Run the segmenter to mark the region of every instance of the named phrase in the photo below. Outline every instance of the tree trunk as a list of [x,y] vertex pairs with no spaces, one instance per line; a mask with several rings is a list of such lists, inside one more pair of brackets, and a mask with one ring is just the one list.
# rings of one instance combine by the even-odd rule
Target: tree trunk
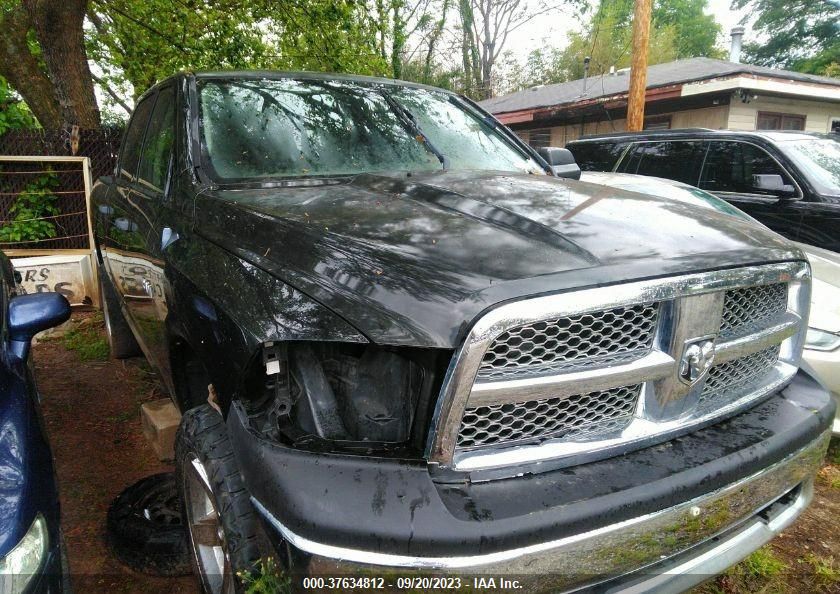
[[91,129],[100,127],[100,116],[94,92],[94,87],[84,44],[83,23],[87,6],[87,0],[24,0],[24,4],[30,16],[55,93],[61,105],[63,120],[62,125],[76,125],[84,129]]
[[403,54],[406,40],[405,27],[406,24],[400,10],[402,4],[396,1],[393,5],[393,32],[391,58],[391,63],[393,78],[398,79],[402,76]]
[[449,8],[450,0],[444,0],[441,11],[440,17],[436,23],[430,38],[423,68],[423,82],[429,85],[432,81],[431,78],[432,64],[437,43],[445,27],[447,12]]
[[30,51],[27,42],[27,34],[31,27],[29,16],[22,6],[17,6],[0,18],[0,30],[4,31],[0,39],[0,73],[22,97],[44,129],[57,129],[61,127],[62,119],[60,104],[55,94],[52,84]]

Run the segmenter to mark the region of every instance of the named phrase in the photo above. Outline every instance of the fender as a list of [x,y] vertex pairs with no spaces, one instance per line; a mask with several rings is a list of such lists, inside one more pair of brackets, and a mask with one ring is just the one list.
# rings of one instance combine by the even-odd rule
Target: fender
[[172,291],[167,327],[172,339],[182,338],[198,356],[210,375],[225,412],[233,399],[243,395],[238,393],[244,375],[264,342],[295,340],[332,341],[367,343],[368,339],[343,319],[322,305],[267,272],[221,248],[197,234],[193,233],[173,244],[168,253],[167,275]]

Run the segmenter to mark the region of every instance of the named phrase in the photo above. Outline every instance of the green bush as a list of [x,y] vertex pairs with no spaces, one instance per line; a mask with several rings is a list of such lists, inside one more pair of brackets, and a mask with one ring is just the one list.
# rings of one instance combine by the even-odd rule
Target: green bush
[[17,197],[9,210],[10,219],[0,228],[0,242],[9,243],[27,241],[36,241],[57,236],[55,221],[44,218],[58,215],[60,211],[56,205],[58,198],[54,193],[54,189],[60,184],[54,173],[51,172],[40,176],[29,183]]

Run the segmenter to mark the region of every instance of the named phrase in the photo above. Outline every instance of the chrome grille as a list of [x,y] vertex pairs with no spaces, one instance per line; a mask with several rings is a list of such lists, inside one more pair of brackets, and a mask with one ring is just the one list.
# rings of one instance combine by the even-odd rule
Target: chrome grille
[[788,288],[787,283],[777,283],[767,285],[734,289],[726,291],[720,333],[721,337],[726,337],[739,335],[766,324],[782,315],[787,310]]
[[[802,317],[810,299],[809,267],[803,262],[789,262],[656,279],[531,298],[501,305],[482,316],[472,326],[445,380],[428,449],[429,460],[457,470],[474,471],[552,459],[552,465],[574,464],[580,454],[590,460],[658,442],[728,414],[733,414],[784,385],[796,372],[806,324]],[[701,370],[712,356],[712,367],[704,376]]]
[[748,390],[753,386],[775,366],[780,354],[780,345],[774,345],[755,353],[714,366],[710,369],[698,402],[698,407],[703,408],[724,397],[733,398]]
[[546,438],[572,434],[581,435],[597,432],[619,430],[631,421],[642,385],[636,385],[562,398],[552,398],[519,403],[511,403],[471,408],[465,410],[458,438],[458,447],[463,448]]
[[479,376],[487,378],[507,377],[519,374],[537,375],[549,372],[572,363],[593,365],[610,363],[615,357],[626,361],[643,355],[651,349],[656,324],[658,307],[655,302],[626,307],[614,308],[572,316],[542,321],[512,328],[499,335],[485,353],[479,371]]

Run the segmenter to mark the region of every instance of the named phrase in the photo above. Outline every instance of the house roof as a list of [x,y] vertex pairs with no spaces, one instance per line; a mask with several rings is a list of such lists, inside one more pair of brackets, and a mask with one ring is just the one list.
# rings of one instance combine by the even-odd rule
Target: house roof
[[[590,77],[586,82],[586,93],[583,92],[583,79],[556,84],[540,86],[507,95],[486,100],[479,103],[483,108],[495,114],[573,103],[583,100],[589,100],[628,92],[630,79],[629,72],[625,70],[615,75],[606,74]],[[741,74],[778,78],[803,82],[836,86],[840,86],[840,79],[818,76],[771,68],[702,57],[678,60],[650,66],[647,73],[647,89]]]

